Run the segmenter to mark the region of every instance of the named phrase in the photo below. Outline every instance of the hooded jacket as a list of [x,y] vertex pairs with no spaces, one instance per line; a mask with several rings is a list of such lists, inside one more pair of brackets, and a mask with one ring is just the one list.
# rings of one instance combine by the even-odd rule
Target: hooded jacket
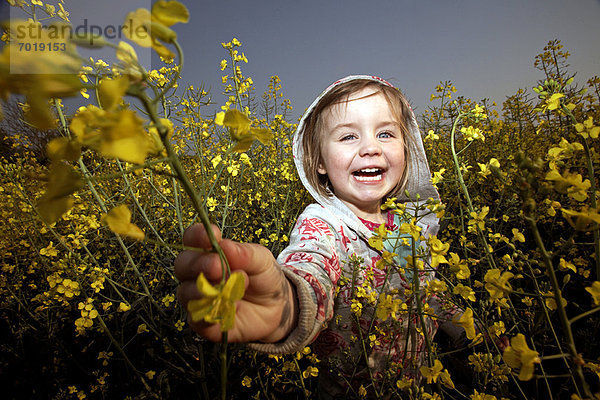
[[[373,237],[373,226],[360,219],[335,195],[323,197],[307,180],[303,164],[302,140],[307,117],[326,93],[343,83],[362,78],[393,86],[375,76],[357,75],[338,80],[321,93],[308,108],[299,123],[293,142],[293,154],[299,177],[316,202],[308,206],[299,217],[290,236],[290,242],[277,259],[288,279],[294,284],[298,298],[299,316],[296,329],[282,342],[265,344],[254,343],[250,346],[256,350],[277,354],[297,352],[313,342],[318,357],[331,359],[339,370],[356,368],[347,366],[348,357],[362,357],[362,367],[381,369],[391,361],[401,362],[403,373],[416,370],[426,356],[424,338],[414,330],[420,323],[415,313],[395,319],[403,327],[392,337],[372,340],[361,336],[375,332],[372,321],[375,314],[372,295],[370,306],[368,300],[370,290],[364,291],[359,287],[369,287],[384,295],[393,289],[410,305],[411,296],[401,296],[412,284],[402,273],[384,271],[377,267],[383,253],[369,245],[369,239]],[[429,198],[440,199],[430,180],[430,174],[422,139],[412,110],[408,119],[408,134],[412,140],[406,140],[407,145],[412,146],[408,179],[403,192],[396,195],[398,203],[404,202],[408,209],[415,209],[417,193],[422,201]],[[424,237],[436,234],[439,226],[437,217],[432,212],[421,212],[418,224]],[[422,296],[423,302],[432,306],[439,316],[446,312],[439,305],[437,298]],[[438,323],[427,318],[426,327],[430,337],[435,333]],[[387,229],[396,229],[400,221],[389,212]],[[419,273],[420,288],[424,287],[427,280],[433,279],[433,273]],[[372,342],[367,355],[359,344],[361,339]],[[355,307],[364,307],[360,314]],[[368,281],[368,286],[361,285]]]

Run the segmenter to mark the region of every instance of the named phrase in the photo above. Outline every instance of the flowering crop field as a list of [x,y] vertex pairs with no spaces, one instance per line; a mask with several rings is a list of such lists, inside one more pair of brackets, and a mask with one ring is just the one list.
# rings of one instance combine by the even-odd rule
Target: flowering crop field
[[[173,265],[185,228],[194,222],[218,224],[226,238],[263,244],[276,255],[285,247],[297,216],[311,200],[298,179],[291,153],[291,137],[297,125],[290,118],[293,104],[283,96],[282,81],[274,75],[261,95],[241,69],[248,60],[238,39],[223,44],[222,91],[226,99],[219,113],[211,112],[212,96],[203,85],[180,87],[183,51],[176,39],[176,24],[188,21],[188,9],[177,1],[157,1],[150,10],[139,9],[123,17],[132,32],[144,29],[145,41],[132,34],[128,40],[155,50],[165,63],[161,69],[146,71],[129,42],[110,43],[101,37],[51,35],[51,25],[42,29],[42,42],[55,44],[66,52],[19,53],[14,29],[36,23],[22,20],[6,23],[0,62],[0,87],[4,111],[0,129],[0,210],[2,217],[0,248],[0,381],[9,398],[96,399],[245,398],[313,398],[320,371],[332,368],[310,347],[286,356],[265,355],[233,343],[221,345],[205,341],[186,326],[187,311],[177,304]],[[466,310],[453,324],[464,327],[467,336],[458,346],[441,335],[432,338],[422,331],[429,350],[428,364],[421,367],[422,381],[400,378],[402,366],[393,364],[359,386],[348,385],[347,398],[466,399],[600,399],[600,214],[597,189],[600,164],[600,77],[590,77],[584,86],[575,85],[568,63],[569,53],[554,39],[532,60],[541,77],[500,104],[474,101],[459,94],[451,82],[440,82],[419,120],[432,174],[442,202],[428,201],[426,207],[442,220],[439,235],[427,239],[429,251],[414,252],[407,266],[415,271],[436,269],[436,278],[425,287],[412,286],[412,298],[435,293],[444,304]],[[402,316],[415,311],[421,319],[436,318],[434,310],[405,303],[394,294],[373,290],[372,279],[355,283],[349,275],[340,285],[352,285],[352,308],[357,320],[371,307],[373,320],[356,334],[366,352],[383,340],[393,340]],[[232,273],[231,279],[214,288],[198,282],[215,300],[189,310],[201,319],[232,324],[235,317],[235,300],[241,293]],[[32,0],[29,4],[10,0],[11,6],[61,22],[69,22],[66,9]],[[114,65],[78,57],[77,47],[113,47],[119,62]],[[69,116],[61,99],[76,98],[82,107]],[[402,229],[417,241],[422,237],[410,217]],[[389,198],[384,207],[402,215],[405,207]],[[8,66],[29,72],[14,80]],[[380,231],[369,243],[375,247],[388,232]],[[377,271],[385,275],[390,268],[384,260]],[[357,259],[355,268],[370,268]]]

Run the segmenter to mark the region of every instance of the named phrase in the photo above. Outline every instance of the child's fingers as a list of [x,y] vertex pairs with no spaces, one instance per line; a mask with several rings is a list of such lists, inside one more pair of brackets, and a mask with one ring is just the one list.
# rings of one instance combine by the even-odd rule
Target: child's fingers
[[188,314],[187,320],[190,327],[196,332],[205,338],[211,341],[220,343],[222,340],[222,334],[219,324],[211,324],[201,321],[196,322],[192,321],[191,316]]
[[222,273],[221,263],[218,254],[214,253],[204,253],[188,250],[180,253],[175,260],[174,265],[174,272],[177,279],[181,282],[189,280],[195,280],[200,273],[203,273],[208,280],[212,282],[217,282],[221,279]]
[[196,281],[188,280],[180,283],[177,288],[176,293],[177,298],[179,303],[185,308],[187,308],[187,303],[191,300],[195,299],[199,299],[201,296],[197,289],[195,282]]
[[257,275],[271,268],[275,261],[271,252],[264,246],[252,243],[240,243],[225,239],[220,242],[220,244],[229,262],[231,270],[243,270],[249,275]]
[[[206,231],[202,224],[194,224],[189,227],[185,230],[183,237],[183,241],[184,245],[193,247],[197,247],[207,249],[211,249],[212,247],[210,240]],[[221,233],[217,226],[213,224],[211,227],[218,243],[222,240]]]

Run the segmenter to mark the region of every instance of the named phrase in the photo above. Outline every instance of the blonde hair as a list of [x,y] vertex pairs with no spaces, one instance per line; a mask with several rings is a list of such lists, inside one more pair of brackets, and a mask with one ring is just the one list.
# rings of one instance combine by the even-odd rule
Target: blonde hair
[[410,145],[413,139],[408,133],[410,128],[415,126],[411,117],[412,113],[408,102],[399,89],[379,82],[366,79],[357,79],[340,84],[324,95],[305,119],[302,138],[303,160],[302,159],[305,174],[308,181],[317,191],[321,196],[328,197],[332,195],[332,190],[329,186],[328,177],[318,172],[319,166],[324,164],[321,153],[321,144],[324,122],[323,113],[332,105],[348,102],[350,96],[366,88],[372,87],[378,89],[372,95],[381,93],[385,98],[395,119],[399,126],[404,140],[404,151],[405,167],[402,175],[397,185],[385,197],[390,197],[401,191],[406,184],[412,157],[411,153],[414,146]]

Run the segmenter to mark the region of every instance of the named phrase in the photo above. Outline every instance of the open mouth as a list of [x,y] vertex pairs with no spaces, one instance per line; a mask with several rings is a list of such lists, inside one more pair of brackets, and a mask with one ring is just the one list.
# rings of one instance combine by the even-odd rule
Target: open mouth
[[355,178],[360,181],[376,181],[381,180],[384,170],[379,168],[365,168],[352,173]]

